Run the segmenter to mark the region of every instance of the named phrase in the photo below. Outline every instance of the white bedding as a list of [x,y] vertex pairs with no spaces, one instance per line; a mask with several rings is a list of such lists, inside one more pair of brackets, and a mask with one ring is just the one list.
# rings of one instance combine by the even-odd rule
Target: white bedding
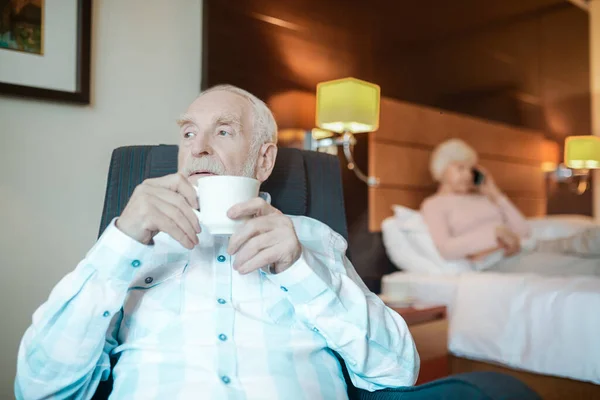
[[600,258],[586,258],[578,257],[566,254],[554,253],[532,252],[527,252],[523,251],[516,256],[508,258],[504,258],[499,261],[494,263],[488,270],[492,272],[515,273],[534,273],[547,276],[600,276]]
[[458,356],[497,363],[542,374],[564,377],[600,384],[600,277],[586,277],[542,276],[533,274],[485,272],[481,273],[466,273],[454,276],[436,276],[397,272],[383,277],[382,284],[382,295],[388,299],[399,299],[408,295],[426,303],[442,303],[448,305],[449,325],[449,350]]
[[522,240],[522,251],[518,256],[508,259],[504,258],[503,251],[498,251],[479,261],[472,263],[466,260],[444,260],[439,253],[420,212],[400,205],[393,206],[394,216],[385,219],[381,225],[383,243],[390,261],[402,271],[440,275],[452,275],[477,270],[495,269],[504,272],[533,272],[551,275],[559,274],[576,275],[593,275],[600,276],[600,257],[593,260],[579,258],[563,254],[545,254],[532,251],[537,241],[568,237],[584,230],[600,226],[592,218],[574,215],[550,216],[528,220],[533,236]]

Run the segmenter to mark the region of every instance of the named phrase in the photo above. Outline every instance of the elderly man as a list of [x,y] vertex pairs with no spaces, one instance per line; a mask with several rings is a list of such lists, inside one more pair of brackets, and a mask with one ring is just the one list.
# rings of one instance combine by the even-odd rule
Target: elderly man
[[193,184],[204,176],[216,174],[251,176],[262,182],[270,176],[276,157],[276,122],[265,104],[250,93],[232,86],[217,86],[200,94],[180,120],[179,173],[145,181],[136,188],[121,216],[111,223],[83,261],[54,288],[47,302],[35,312],[32,326],[26,331],[20,347],[15,390],[17,399],[64,398],[90,399],[101,381],[109,378],[111,356],[119,359],[113,370],[114,384],[111,399],[195,399],[199,398],[292,399],[347,399],[345,381],[335,351],[344,359],[355,386],[370,390],[414,384],[420,361],[405,322],[366,288],[345,256],[346,241],[324,224],[309,218],[285,216],[260,197],[233,207],[228,216],[233,219],[251,216],[228,240],[203,233],[192,208],[199,208]]

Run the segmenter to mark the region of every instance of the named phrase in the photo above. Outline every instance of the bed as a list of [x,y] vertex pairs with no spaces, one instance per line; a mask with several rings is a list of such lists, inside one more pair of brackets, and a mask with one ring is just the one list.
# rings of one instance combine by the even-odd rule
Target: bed
[[[381,294],[384,298],[402,300],[409,296],[424,302],[447,304],[449,319],[449,347],[452,373],[485,370],[505,371],[520,378],[546,398],[600,398],[600,342],[595,338],[600,332],[600,267],[597,260],[563,259],[562,265],[549,266],[541,254],[536,261],[532,258],[514,261],[494,270],[475,272],[457,262],[444,274],[432,274],[433,265],[422,257],[416,264],[422,271],[396,272],[383,277]],[[480,155],[480,162],[491,172],[500,188],[527,217],[542,219],[546,214],[548,184],[544,169],[560,161],[559,147],[541,132],[522,129],[388,99],[382,99],[380,129],[369,137],[369,175],[379,177],[379,186],[369,188],[369,230],[378,235],[385,220],[394,217],[394,205],[417,210],[424,199],[436,190],[428,170],[429,157],[435,145],[448,138],[458,137],[472,145]],[[414,251],[418,246],[413,242],[404,245],[398,252]]]
[[[448,337],[449,352],[457,358],[451,363],[453,373],[484,369],[489,369],[490,365],[499,365],[513,369],[513,375],[516,370],[592,383],[593,385],[582,384],[585,389],[596,396],[600,397],[600,372],[600,345],[598,338],[600,325],[600,278],[587,276],[545,276],[523,273],[471,272],[445,276],[426,275],[399,271],[383,277],[381,295],[388,301],[399,301],[409,298],[417,299],[421,302],[447,305],[449,322]],[[548,390],[549,383],[558,387],[575,384],[562,379],[546,379],[541,387],[531,386],[537,390]],[[531,378],[518,377],[531,384]]]
[[[518,256],[503,260],[482,270],[477,270],[475,264],[468,261],[446,261],[439,255],[420,213],[407,207],[394,206],[395,215],[386,219],[382,224],[383,242],[388,256],[395,265],[404,270],[383,276],[381,295],[388,304],[414,300],[421,303],[444,304],[448,309],[448,350],[454,357],[452,372],[463,372],[462,368],[473,368],[473,359],[484,367],[492,363],[516,370],[591,383],[587,385],[597,392],[593,395],[600,397],[600,346],[597,339],[600,330],[600,289],[600,258],[584,258],[563,254],[544,253],[525,250]],[[529,222],[533,241],[569,236],[586,229],[600,228],[592,219],[573,216],[531,218]],[[545,382],[542,388],[531,386],[538,390],[548,390]]]
[[[557,379],[557,386],[565,378],[589,383],[583,385],[600,397],[600,349],[597,337],[600,329],[600,288],[600,258],[582,258],[564,254],[544,253],[524,250],[519,256],[506,259],[483,270],[477,270],[476,265],[467,261],[446,261],[439,255],[420,213],[407,207],[394,206],[395,215],[386,219],[382,224],[383,241],[388,256],[395,265],[404,270],[383,276],[381,296],[390,304],[413,299],[421,303],[444,304],[448,309],[448,350],[453,355],[452,372],[467,372],[477,361],[484,370],[490,363],[517,371],[524,371]],[[565,237],[586,229],[599,227],[592,219],[572,216],[537,218],[529,220],[533,241]],[[547,390],[547,381],[540,388],[529,382],[535,390]]]

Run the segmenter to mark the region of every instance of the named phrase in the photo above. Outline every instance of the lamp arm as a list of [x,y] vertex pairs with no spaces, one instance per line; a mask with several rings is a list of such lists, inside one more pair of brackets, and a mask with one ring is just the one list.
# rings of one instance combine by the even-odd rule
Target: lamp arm
[[586,192],[589,186],[589,177],[590,171],[588,170],[584,170],[582,174],[580,174],[581,177],[575,188],[572,190],[574,190],[576,194],[581,195]]
[[344,132],[342,139],[342,145],[345,157],[347,161],[347,165],[348,169],[352,170],[359,179],[364,182],[371,187],[377,186],[379,183],[379,179],[375,177],[370,177],[364,174],[357,166],[354,160],[351,147],[356,141],[354,138],[353,134],[349,132]]

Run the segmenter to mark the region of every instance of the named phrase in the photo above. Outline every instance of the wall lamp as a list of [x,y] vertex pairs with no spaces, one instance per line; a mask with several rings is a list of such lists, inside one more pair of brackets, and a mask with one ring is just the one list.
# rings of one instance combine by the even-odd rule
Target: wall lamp
[[600,169],[600,137],[591,135],[585,136],[573,136],[566,138],[565,142],[564,157],[564,164],[560,164],[557,168],[551,171],[553,178],[558,182],[564,182],[568,183],[571,190],[580,196],[588,190],[590,180],[591,170],[596,169]]
[[[355,134],[377,131],[379,125],[380,103],[380,87],[375,84],[353,78],[345,78],[317,84],[316,107],[316,125],[322,131],[313,131],[313,149],[318,151],[323,148],[342,147],[347,163],[347,168],[353,171],[357,177],[369,186],[376,186],[380,183],[378,178],[366,175],[358,168],[353,157],[353,148],[356,143]],[[329,137],[326,132],[333,132]]]

